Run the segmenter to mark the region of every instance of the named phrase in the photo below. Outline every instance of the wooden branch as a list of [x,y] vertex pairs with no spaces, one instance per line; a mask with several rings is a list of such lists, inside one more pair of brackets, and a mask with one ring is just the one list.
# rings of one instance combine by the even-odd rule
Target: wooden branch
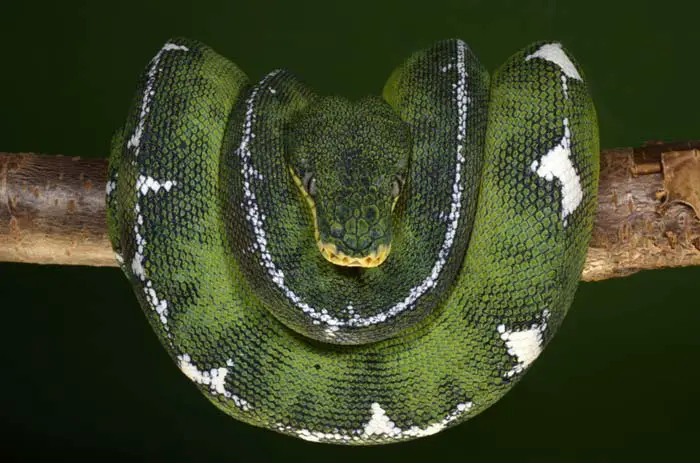
[[[592,281],[629,275],[640,270],[700,265],[700,141],[679,143],[651,143],[637,149],[627,148],[608,150],[601,153],[601,173],[597,216],[582,279]],[[106,160],[44,155],[0,153],[0,262],[15,262],[68,265],[117,266],[107,235],[105,204]]]
[[101,266],[117,266],[108,236],[106,226],[105,192],[107,172],[107,160],[57,156],[42,156],[29,153],[13,154],[0,153],[0,261],[48,264]]
[[597,215],[582,278],[585,282],[630,275],[641,270],[700,265],[700,140],[680,143],[652,143],[636,149],[629,148],[608,150],[601,153],[601,165]]

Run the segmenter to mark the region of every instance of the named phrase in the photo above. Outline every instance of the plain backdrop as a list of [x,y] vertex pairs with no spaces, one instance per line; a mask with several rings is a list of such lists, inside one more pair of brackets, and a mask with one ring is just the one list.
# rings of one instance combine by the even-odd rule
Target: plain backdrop
[[[697,458],[695,443],[698,433],[700,336],[699,267],[645,272],[626,278],[580,285],[576,299],[559,333],[520,383],[500,402],[474,419],[437,435],[407,443],[362,449],[313,444],[236,422],[216,409],[175,366],[152,333],[128,283],[117,268],[108,269],[0,264],[0,461],[21,461],[65,457],[75,459],[116,457],[125,461],[436,461],[678,461]],[[107,157],[110,135],[124,120],[139,74],[162,44],[172,35],[197,38],[237,63],[253,80],[278,67],[290,68],[321,94],[337,93],[352,98],[379,92],[393,68],[415,51],[442,38],[463,38],[491,71],[519,49],[536,40],[560,40],[582,66],[597,105],[602,147],[637,146],[648,140],[674,141],[700,138],[700,95],[698,88],[700,35],[697,26],[700,4],[686,1],[498,1],[442,0],[420,1],[212,1],[53,1],[5,2],[0,9],[0,151]]]

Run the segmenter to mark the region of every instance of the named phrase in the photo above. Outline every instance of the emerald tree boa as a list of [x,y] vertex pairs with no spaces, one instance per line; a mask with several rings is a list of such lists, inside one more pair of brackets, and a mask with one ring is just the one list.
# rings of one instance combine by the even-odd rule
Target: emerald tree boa
[[126,122],[113,138],[107,194],[110,237],[119,262],[157,336],[178,366],[218,408],[241,421],[312,441],[348,444],[379,444],[428,436],[479,414],[510,390],[542,351],[563,320],[575,294],[590,237],[595,210],[599,166],[596,112],[580,68],[560,43],[535,43],[514,54],[491,77],[468,46],[460,40],[444,40],[411,56],[391,74],[381,93],[354,101],[332,95],[317,95],[289,70],[274,70],[255,84],[232,62],[195,40],[172,39],[159,50],[144,71]]

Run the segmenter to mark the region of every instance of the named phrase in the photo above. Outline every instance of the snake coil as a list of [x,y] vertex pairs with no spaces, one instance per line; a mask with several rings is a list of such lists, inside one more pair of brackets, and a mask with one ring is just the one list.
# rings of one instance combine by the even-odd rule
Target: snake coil
[[579,67],[559,43],[537,42],[511,56],[491,78],[464,41],[447,39],[411,56],[391,74],[381,95],[355,101],[315,94],[288,70],[276,70],[252,84],[237,66],[199,42],[179,38],[168,41],[152,59],[140,81],[126,124],[113,138],[107,192],[109,232],[115,254],[156,334],[179,367],[219,409],[241,421],[312,441],[348,444],[379,444],[428,436],[477,415],[508,392],[542,351],[561,324],[574,297],[586,253],[595,211],[599,164],[597,120],[593,103]]

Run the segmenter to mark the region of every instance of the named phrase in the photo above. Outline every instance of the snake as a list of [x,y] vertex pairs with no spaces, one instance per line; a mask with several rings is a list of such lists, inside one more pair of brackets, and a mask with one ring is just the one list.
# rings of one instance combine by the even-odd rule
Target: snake
[[536,41],[512,55],[491,74],[462,39],[439,40],[396,64],[378,93],[351,100],[338,94],[318,94],[289,69],[276,69],[254,82],[235,64],[198,40],[176,36],[164,43],[142,72],[124,124],[112,136],[106,191],[108,233],[116,259],[152,329],[175,364],[213,405],[238,421],[311,442],[374,446],[430,436],[480,415],[515,386],[551,341],[572,305],[585,260],[595,218],[599,171],[599,137],[595,106],[581,67],[560,42]]

